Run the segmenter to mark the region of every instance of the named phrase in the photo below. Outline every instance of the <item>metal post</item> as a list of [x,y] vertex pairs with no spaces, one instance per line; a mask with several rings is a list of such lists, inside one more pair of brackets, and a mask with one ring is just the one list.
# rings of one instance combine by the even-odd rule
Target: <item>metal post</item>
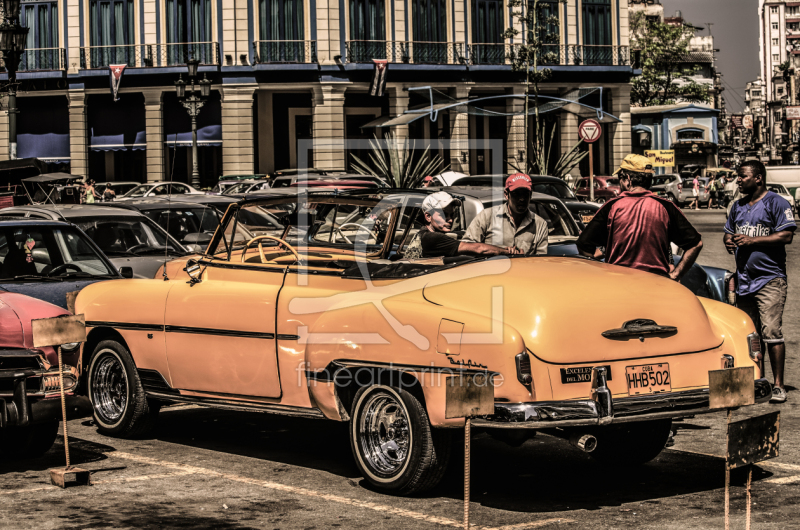
[[465,439],[464,476],[464,529],[469,530],[470,495],[470,455],[471,433],[471,418],[466,416],[465,427]]
[[589,171],[590,175],[589,182],[589,187],[590,201],[593,202],[595,198],[594,197],[594,182],[593,159],[593,143],[589,143],[588,147],[589,151],[589,167],[590,165]]
[[198,188],[200,187],[200,180],[198,166],[197,139],[197,125],[196,121],[197,111],[193,109],[191,112],[192,130],[192,170],[191,183],[193,187]]
[[[726,453],[725,472],[725,496],[724,519],[725,530],[729,530],[730,528],[730,476],[730,454]],[[729,436],[732,411],[729,407],[727,410],[727,418],[728,432],[727,436]]]
[[9,95],[8,99],[9,131],[9,159],[13,160],[17,159],[17,115],[19,111],[16,104],[16,85],[15,72],[9,70]]
[[63,377],[63,371],[62,350],[61,346],[58,347],[59,375],[60,391],[62,410],[62,415],[63,433],[66,462],[66,467],[67,471],[71,467],[69,451],[68,433],[64,386]]

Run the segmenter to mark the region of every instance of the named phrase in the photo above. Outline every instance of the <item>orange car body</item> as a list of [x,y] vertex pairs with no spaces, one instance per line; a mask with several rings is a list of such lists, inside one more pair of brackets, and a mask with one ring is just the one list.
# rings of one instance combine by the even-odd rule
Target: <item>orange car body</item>
[[[165,280],[119,280],[87,286],[77,298],[76,311],[85,315],[88,331],[87,352],[103,338],[119,337],[131,352],[148,397],[348,421],[350,409],[341,378],[390,371],[411,378],[421,387],[430,423],[435,427],[463,426],[463,419],[445,419],[444,377],[453,373],[494,373],[496,414],[479,420],[484,426],[539,428],[674,418],[708,411],[708,372],[728,366],[754,366],[748,337],[755,329],[749,318],[735,307],[698,297],[676,282],[648,273],[572,257],[496,258],[436,269],[429,273],[369,280],[329,266],[365,257],[356,251],[308,246],[305,263],[298,265],[290,254],[270,249],[262,256],[259,248],[194,258],[201,266],[194,282],[185,270],[188,258],[168,263]],[[657,393],[630,388],[635,366],[667,366],[669,381],[660,380]],[[661,330],[650,335],[624,323],[649,320]],[[768,400],[771,389],[765,380],[756,380],[757,400]],[[597,388],[607,387],[614,408],[598,401]],[[531,380],[525,381],[518,357],[529,360]],[[618,336],[604,336],[617,329]]]

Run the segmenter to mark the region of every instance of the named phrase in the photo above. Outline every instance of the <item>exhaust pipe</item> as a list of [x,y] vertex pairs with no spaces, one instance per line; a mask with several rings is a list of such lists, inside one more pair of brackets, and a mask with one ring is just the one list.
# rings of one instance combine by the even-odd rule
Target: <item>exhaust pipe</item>
[[587,453],[591,453],[596,449],[597,445],[597,440],[595,436],[588,434],[573,434],[569,439],[569,443],[574,446]]
[[572,430],[565,430],[561,428],[544,431],[545,433],[568,441],[570,444],[587,453],[593,452],[597,446],[597,438],[591,434],[576,432]]

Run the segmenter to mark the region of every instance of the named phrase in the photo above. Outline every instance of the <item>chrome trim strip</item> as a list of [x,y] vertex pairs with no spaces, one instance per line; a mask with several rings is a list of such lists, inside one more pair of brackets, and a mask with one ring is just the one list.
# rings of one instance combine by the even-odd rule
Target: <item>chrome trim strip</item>
[[86,321],[86,327],[111,327],[115,329],[145,331],[164,331],[164,326],[152,324],[130,323],[110,322],[102,321]]
[[610,359],[591,361],[584,361],[571,363],[555,362],[546,360],[536,355],[531,349],[526,347],[527,351],[538,360],[549,365],[562,366],[566,366],[570,367],[576,364],[586,365],[587,364],[606,364],[617,362],[637,361],[648,362],[652,359],[702,353],[718,349],[724,344],[724,340],[716,346],[701,350],[677,353],[664,354],[654,355],[650,357],[638,357],[619,359]]
[[200,328],[180,326],[165,325],[165,331],[169,333],[199,334],[250,338],[273,339],[276,336],[272,333],[217,329],[211,328]]
[[229,410],[240,410],[270,413],[287,416],[317,419],[324,419],[326,418],[320,410],[315,408],[309,409],[284,405],[249,402],[240,402],[221,399],[169,394],[156,392],[146,392],[147,396],[160,399],[167,401],[190,403],[213,408],[217,408]]

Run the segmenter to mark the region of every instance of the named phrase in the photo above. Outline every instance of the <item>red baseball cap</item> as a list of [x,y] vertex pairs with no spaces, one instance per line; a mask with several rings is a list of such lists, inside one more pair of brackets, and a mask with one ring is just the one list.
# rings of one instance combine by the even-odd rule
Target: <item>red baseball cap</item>
[[532,190],[532,182],[530,178],[527,174],[521,173],[516,173],[509,176],[506,181],[505,186],[506,191],[510,192],[516,189],[520,188],[524,188],[528,190]]

